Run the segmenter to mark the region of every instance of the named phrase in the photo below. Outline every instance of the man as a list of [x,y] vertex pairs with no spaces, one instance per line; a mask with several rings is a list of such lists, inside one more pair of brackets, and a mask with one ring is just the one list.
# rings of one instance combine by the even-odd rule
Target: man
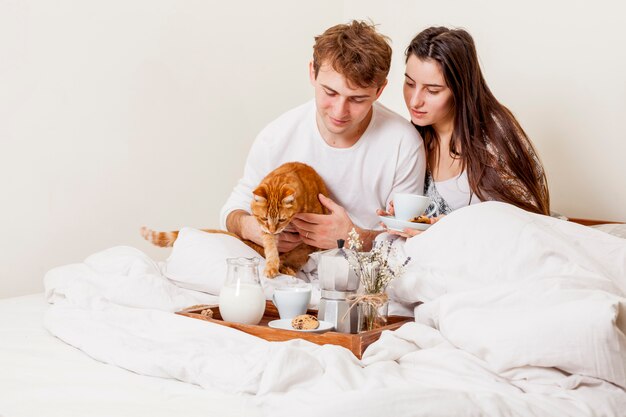
[[246,163],[244,174],[221,211],[221,226],[241,237],[262,244],[260,225],[249,213],[253,190],[268,173],[285,162],[298,161],[312,166],[324,180],[333,199],[319,195],[320,201],[331,212],[327,215],[301,213],[292,220],[293,228],[280,234],[278,240],[278,250],[285,253],[303,242],[322,249],[335,248],[337,239],[347,239],[348,232],[354,227],[359,233],[367,249],[380,230],[375,209],[387,206],[395,192],[423,193],[425,158],[423,143],[413,126],[406,120],[376,102],[386,85],[391,61],[391,49],[385,37],[376,32],[373,26],[364,22],[353,21],[349,24],[336,25],[315,38],[313,61],[309,65],[310,79],[315,91],[315,99],[286,113],[270,124],[260,133],[253,144]]

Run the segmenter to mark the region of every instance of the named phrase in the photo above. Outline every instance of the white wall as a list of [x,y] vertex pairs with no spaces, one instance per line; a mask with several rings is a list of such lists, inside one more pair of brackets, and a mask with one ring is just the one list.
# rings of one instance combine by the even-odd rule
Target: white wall
[[153,248],[139,237],[137,230],[143,224],[159,229],[177,229],[182,226],[217,227],[219,209],[242,171],[245,155],[256,133],[275,116],[313,96],[306,73],[314,36],[329,26],[355,18],[371,17],[394,42],[395,55],[389,87],[382,96],[383,103],[406,115],[400,94],[403,70],[402,51],[415,33],[431,24],[465,26],[475,37],[484,71],[493,91],[518,117],[538,147],[549,176],[554,208],[571,216],[626,220],[626,138],[621,124],[626,118],[626,28],[621,20],[625,12],[619,2],[546,1],[502,2],[495,0],[473,1],[407,1],[329,0],[312,2],[284,1],[190,1],[0,0],[0,263],[0,298],[41,291],[43,274],[52,267],[80,261],[93,252],[120,244],[135,246],[157,259],[164,259],[169,250]]
[[264,125],[284,111],[313,97],[307,74],[314,36],[342,19],[342,12],[332,0],[305,3],[290,1],[181,1],[177,0],[89,1],[80,0],[32,1],[0,1],[0,233],[0,298],[41,291],[43,274],[51,267],[81,261],[91,253],[119,244],[137,247],[160,260],[170,251],[149,246],[137,233],[141,225],[168,230],[187,225],[198,227],[218,227],[218,211],[242,171],[245,156],[254,137]]

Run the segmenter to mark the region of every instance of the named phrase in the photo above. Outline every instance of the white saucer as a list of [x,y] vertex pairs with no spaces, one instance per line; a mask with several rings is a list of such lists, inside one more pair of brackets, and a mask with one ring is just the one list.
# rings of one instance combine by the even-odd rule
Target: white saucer
[[397,219],[391,216],[378,216],[379,218],[389,229],[397,231],[402,231],[407,228],[417,230],[423,231],[429,228],[432,224],[420,223],[416,223]]
[[299,332],[307,332],[312,333],[323,332],[328,331],[333,329],[333,324],[329,322],[323,321],[319,321],[319,327],[315,329],[305,330],[306,329],[301,330],[295,329],[291,326],[292,319],[279,319],[268,322],[268,326],[276,329],[289,330]]

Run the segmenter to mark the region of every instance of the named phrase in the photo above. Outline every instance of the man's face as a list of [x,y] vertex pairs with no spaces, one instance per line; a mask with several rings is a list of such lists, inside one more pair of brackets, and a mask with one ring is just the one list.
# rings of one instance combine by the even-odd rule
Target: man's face
[[374,102],[381,94],[384,86],[379,88],[373,87],[364,88],[358,87],[354,88],[349,85],[346,78],[326,64],[321,65],[316,79],[312,62],[310,68],[310,75],[311,83],[315,89],[315,97],[318,120],[321,124],[322,136],[327,132],[336,137],[344,137],[349,140],[355,134],[360,136],[369,122],[371,109]]

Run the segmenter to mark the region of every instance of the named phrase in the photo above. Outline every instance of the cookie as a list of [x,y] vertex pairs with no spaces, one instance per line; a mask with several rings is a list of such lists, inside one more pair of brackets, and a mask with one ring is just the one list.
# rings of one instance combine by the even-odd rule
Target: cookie
[[408,221],[415,223],[421,223],[430,224],[430,218],[427,217],[422,215],[420,216],[418,216],[411,219]]
[[309,330],[318,329],[319,325],[318,319],[314,316],[306,314],[300,315],[293,318],[291,324],[294,329],[301,330]]

